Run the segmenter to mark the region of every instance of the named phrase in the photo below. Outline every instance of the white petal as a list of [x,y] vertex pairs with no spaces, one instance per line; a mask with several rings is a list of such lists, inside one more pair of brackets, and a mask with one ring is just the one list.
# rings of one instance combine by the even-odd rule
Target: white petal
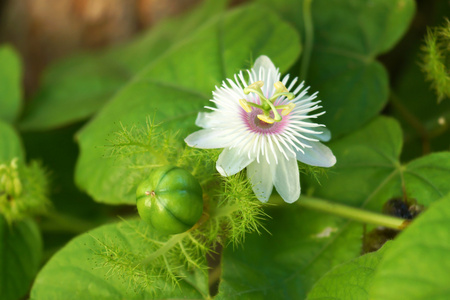
[[322,131],[322,133],[318,135],[313,136],[321,141],[326,142],[328,142],[331,138],[331,133],[329,129],[325,127],[321,127],[314,130],[318,131]]
[[283,158],[279,159],[279,162],[275,169],[274,179],[273,181],[276,189],[279,195],[283,198],[286,203],[292,203],[299,199],[301,190],[300,185],[299,172],[296,157],[292,157],[288,160]]
[[185,138],[185,142],[191,147],[201,148],[206,149],[223,148],[228,147],[230,143],[230,139],[222,137],[218,134],[218,130],[210,129],[204,129],[195,132],[191,134]]
[[236,174],[250,164],[255,158],[248,158],[248,155],[242,153],[238,155],[239,149],[235,148],[231,149],[227,148],[222,151],[216,163],[216,168],[222,176],[230,176]]
[[210,127],[208,124],[211,119],[213,113],[199,112],[201,113],[198,113],[197,117],[195,122],[196,126],[204,128],[206,128]]
[[311,146],[311,148],[303,148],[304,153],[297,151],[297,159],[302,162],[310,165],[322,167],[331,167],[336,163],[336,159],[331,150],[326,146],[319,142],[309,142],[303,141],[307,146]]
[[257,161],[253,161],[247,168],[247,175],[250,180],[252,184],[253,190],[258,199],[262,202],[267,202],[272,192],[273,186],[273,180],[272,182],[273,174],[273,165],[275,164],[269,165],[264,158],[258,163]]
[[265,77],[270,74],[270,78],[259,78],[264,81],[265,85],[275,83],[277,80],[277,76],[278,72],[275,66],[268,56],[262,55],[257,58],[253,67],[253,68],[256,73],[256,74],[260,74],[260,69],[264,69],[264,71]]
[[307,118],[300,121],[297,121],[297,124],[299,124],[299,126],[303,126],[304,123],[311,123],[308,127],[315,127],[313,131],[319,132],[323,132],[319,134],[312,134],[304,133],[305,136],[316,139],[323,142],[328,142],[331,138],[331,133],[329,129],[322,125],[314,122],[311,119]]

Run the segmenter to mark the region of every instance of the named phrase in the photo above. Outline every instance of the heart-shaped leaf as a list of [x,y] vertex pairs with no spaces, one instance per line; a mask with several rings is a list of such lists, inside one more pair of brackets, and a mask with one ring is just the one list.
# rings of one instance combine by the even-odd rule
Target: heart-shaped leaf
[[[178,285],[173,286],[168,282],[164,282],[154,274],[146,278],[144,274],[138,273],[135,265],[138,261],[132,260],[141,253],[148,253],[149,240],[153,239],[149,226],[142,221],[124,221],[116,224],[111,224],[103,226],[77,237],[51,258],[37,276],[31,292],[31,299],[125,299],[171,299],[175,298],[192,299],[198,299],[205,298],[208,294],[206,279],[202,274],[190,273],[185,280],[178,281]],[[108,259],[115,261],[108,265]],[[154,281],[148,283],[147,279]],[[154,288],[157,283],[159,288]]]
[[346,300],[357,299],[362,300],[369,299],[369,293],[368,291],[375,271],[386,250],[390,245],[390,243],[386,243],[382,248],[375,252],[367,254],[340,265],[334,268],[327,273],[314,285],[307,298],[309,300],[327,299]]
[[385,253],[374,275],[370,291],[370,299],[378,300],[403,299],[447,299],[449,295],[450,241],[450,195],[447,195],[432,205],[423,213],[400,235]]
[[[387,0],[369,1],[347,0],[308,0],[311,4],[311,15],[313,26],[313,44],[308,73],[306,77],[307,84],[312,86],[313,90],[319,91],[319,96],[327,113],[322,117],[322,122],[328,126],[335,137],[351,132],[376,116],[387,102],[389,93],[388,82],[388,75],[384,67],[376,60],[377,56],[391,49],[406,31],[414,14],[415,4],[414,0]],[[296,25],[301,33],[312,29],[308,26],[305,27],[308,11],[304,9],[306,1],[292,0],[271,1],[259,0],[278,10],[281,15]]]

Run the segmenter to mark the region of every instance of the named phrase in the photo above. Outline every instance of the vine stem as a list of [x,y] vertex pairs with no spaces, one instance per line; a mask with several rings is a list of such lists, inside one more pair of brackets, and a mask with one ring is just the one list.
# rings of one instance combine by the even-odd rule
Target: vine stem
[[314,39],[313,25],[311,11],[311,6],[312,0],[303,0],[303,15],[304,21],[305,43],[301,62],[300,75],[301,80],[306,80],[307,75],[311,56],[313,43]]
[[148,256],[140,262],[140,264],[145,265],[149,263],[155,259],[156,258],[164,254],[174,247],[175,245],[181,241],[189,234],[190,234],[190,231],[187,231],[180,234],[173,235],[163,246]]
[[386,227],[398,230],[405,229],[409,225],[410,221],[392,216],[376,213],[357,208],[352,207],[316,198],[307,197],[303,197],[296,202],[300,206],[335,215],[343,217],[357,221]]

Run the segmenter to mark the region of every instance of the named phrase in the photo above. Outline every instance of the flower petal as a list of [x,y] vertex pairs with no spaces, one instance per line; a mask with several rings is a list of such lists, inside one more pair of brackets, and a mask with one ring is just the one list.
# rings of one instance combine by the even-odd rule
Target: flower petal
[[235,148],[229,149],[231,148],[227,148],[222,151],[216,163],[216,168],[222,176],[230,176],[236,174],[250,164],[255,158],[248,158],[248,155],[239,154],[239,149]]
[[310,165],[322,167],[331,167],[336,163],[336,159],[331,150],[326,146],[319,142],[307,142],[303,140],[302,142],[307,145],[311,146],[311,148],[303,148],[304,154],[300,151],[297,151],[297,159],[302,162]]
[[247,176],[250,180],[252,184],[253,190],[258,199],[262,202],[267,202],[272,192],[273,186],[273,180],[272,182],[273,174],[273,167],[264,160],[261,160],[261,162],[253,161],[247,168]]
[[260,69],[262,69],[263,70],[264,78],[258,78],[263,81],[264,81],[266,87],[264,88],[268,88],[273,89],[273,84],[277,81],[278,77],[277,78],[278,71],[274,64],[273,63],[270,59],[270,58],[264,55],[262,55],[257,58],[253,67],[253,68],[257,75],[260,74]]
[[321,141],[326,142],[328,142],[331,138],[331,133],[329,129],[325,127],[321,127],[316,129],[318,131],[322,131],[322,133],[318,135],[313,136]]
[[308,137],[316,139],[323,142],[328,142],[331,138],[331,133],[329,129],[322,125],[314,122],[311,119],[307,118],[300,121],[307,123],[311,123],[311,125],[306,127],[308,127],[308,128],[318,132],[323,132],[319,134],[312,134],[304,132],[302,134]]
[[284,158],[280,159],[275,168],[274,180],[273,181],[278,194],[282,197],[285,202],[289,203],[293,203],[299,199],[301,190],[300,185],[299,172],[296,158],[292,157],[288,160]]
[[230,139],[224,138],[218,134],[218,130],[210,129],[204,129],[195,132],[186,137],[184,141],[191,147],[207,149],[224,148],[230,146]]
[[206,128],[210,127],[208,124],[211,119],[211,114],[214,114],[212,113],[211,113],[202,112],[198,113],[195,123],[195,125],[199,127]]
[[272,69],[272,71],[276,71],[275,65],[273,63],[268,56],[264,55],[262,55],[258,57],[255,62],[253,68],[257,74],[259,73],[259,69],[262,68],[263,68],[267,71],[270,69]]

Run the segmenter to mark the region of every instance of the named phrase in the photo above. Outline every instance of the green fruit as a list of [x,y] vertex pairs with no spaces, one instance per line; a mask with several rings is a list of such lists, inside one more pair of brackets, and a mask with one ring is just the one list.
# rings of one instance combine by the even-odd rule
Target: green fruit
[[197,179],[184,169],[174,166],[164,166],[153,170],[148,179],[139,184],[136,192],[137,206],[140,217],[154,227],[158,232],[166,234],[175,234],[184,232],[192,227],[201,217],[203,210],[203,206],[202,189]]

